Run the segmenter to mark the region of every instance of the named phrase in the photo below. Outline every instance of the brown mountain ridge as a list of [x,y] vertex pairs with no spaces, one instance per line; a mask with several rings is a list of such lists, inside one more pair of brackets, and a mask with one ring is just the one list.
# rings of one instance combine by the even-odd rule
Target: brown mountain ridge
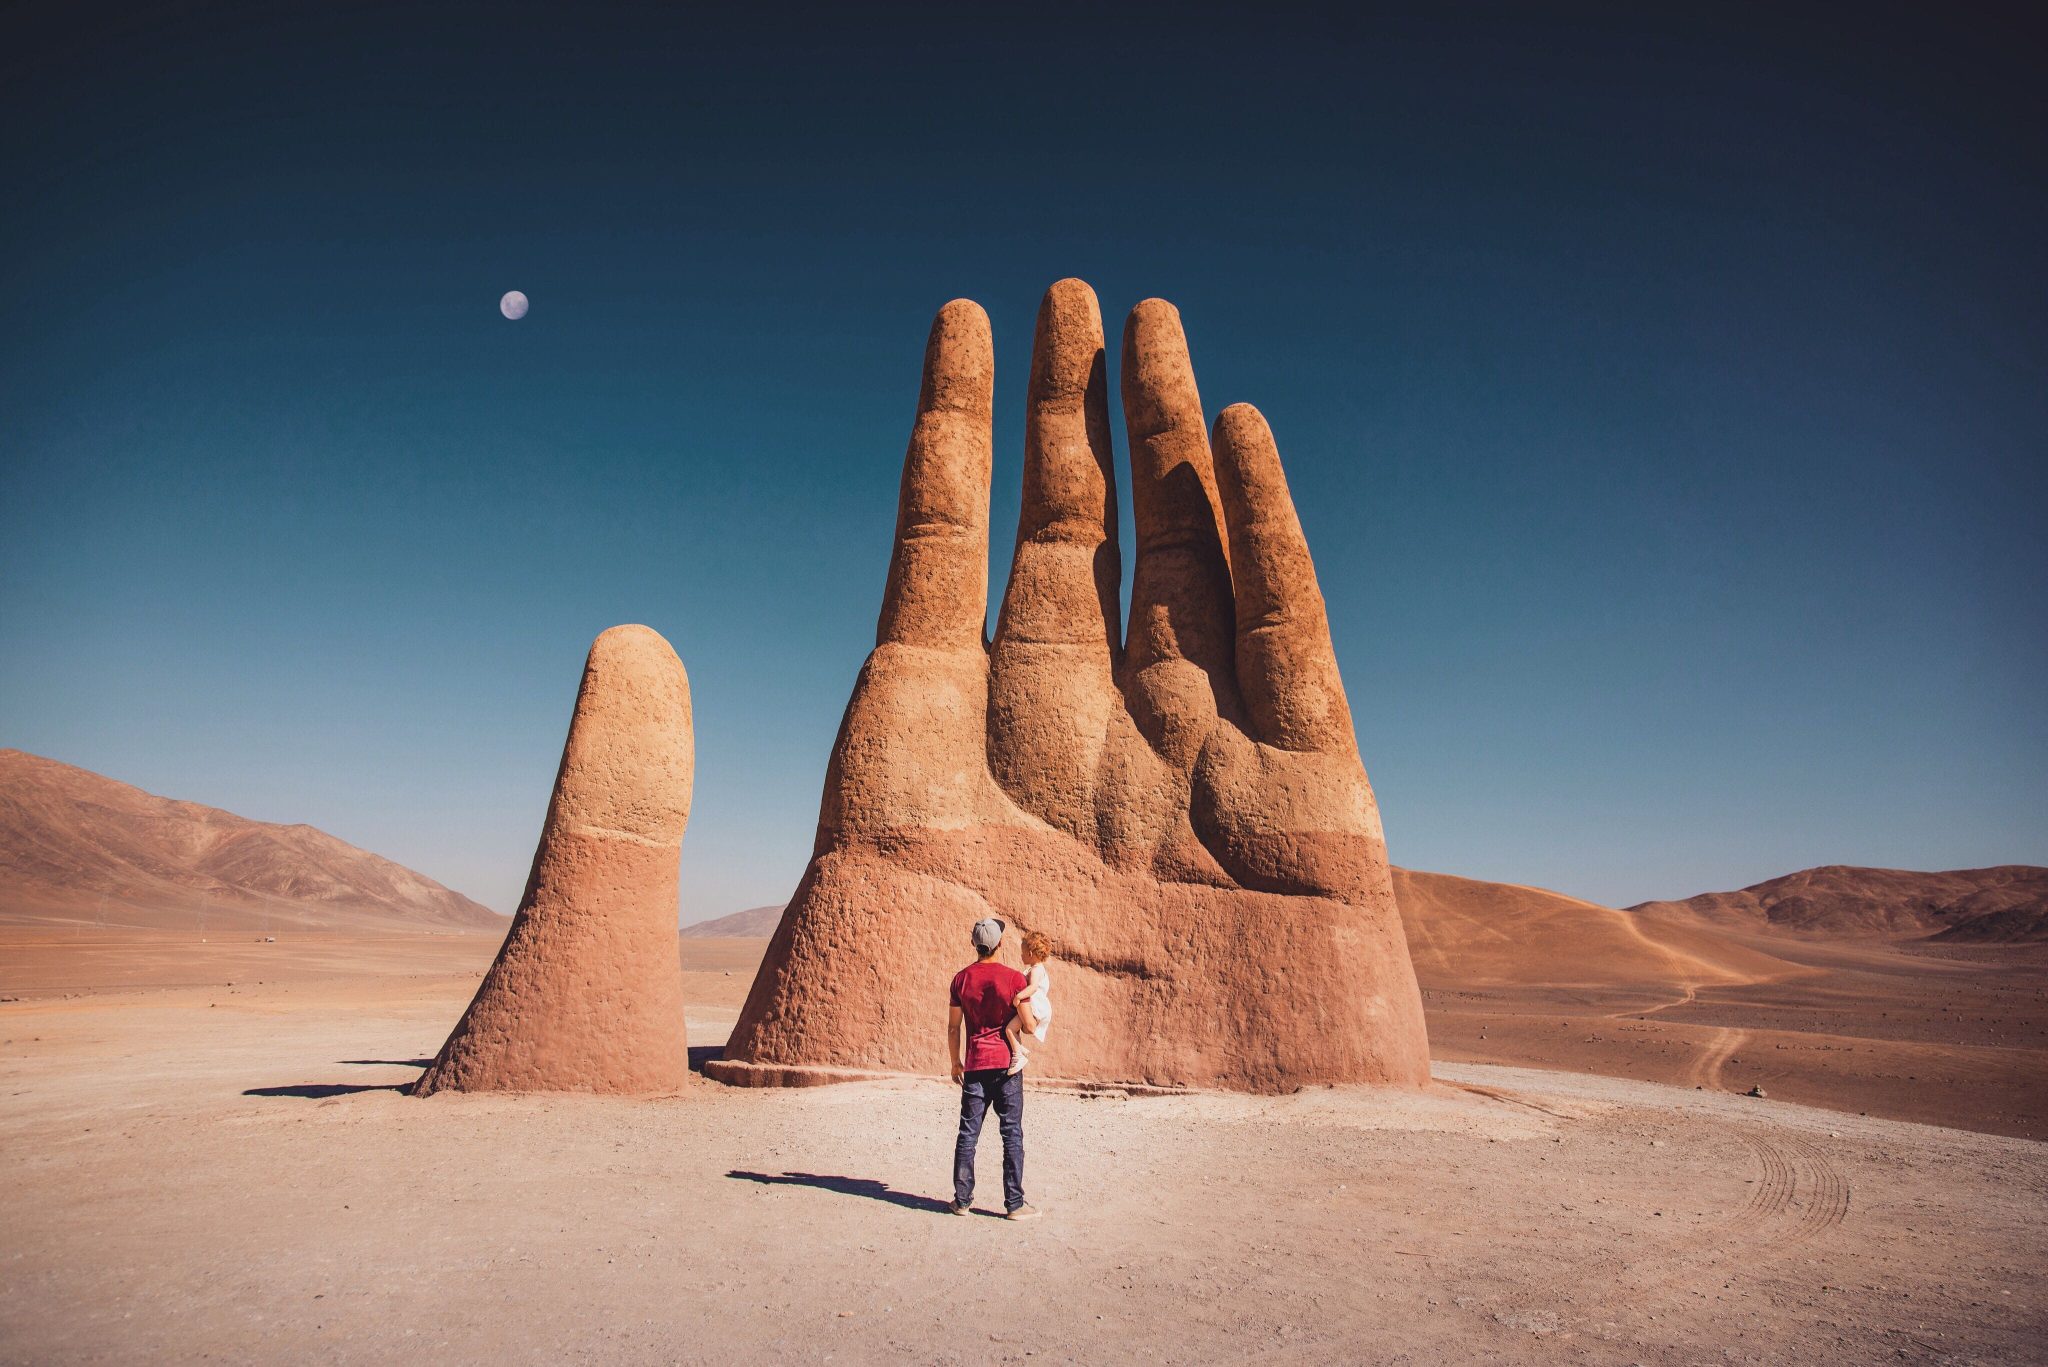
[[1629,909],[1635,913],[1682,909],[1718,925],[1839,936],[1886,938],[1927,938],[1948,943],[2008,943],[2048,941],[2048,868],[2020,865],[1936,872],[1830,865],[1800,871],[1730,892],[1707,893],[1676,901],[1647,902]]
[[767,938],[772,936],[785,909],[783,903],[748,909],[685,926],[680,933],[684,936],[694,938]]
[[426,877],[308,825],[284,825],[256,821],[196,803],[164,798],[81,768],[14,749],[0,749],[0,925],[84,925],[155,930],[293,929],[328,932],[502,930],[506,918]]

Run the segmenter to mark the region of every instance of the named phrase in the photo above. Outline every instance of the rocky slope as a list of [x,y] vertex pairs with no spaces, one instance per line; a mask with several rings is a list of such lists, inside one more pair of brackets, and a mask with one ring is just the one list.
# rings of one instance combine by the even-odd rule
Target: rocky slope
[[1653,923],[1626,912],[1538,888],[1395,868],[1392,878],[1417,975],[1425,989],[1465,990],[1506,987],[1663,989],[1714,983],[1747,982],[1785,972],[1790,966],[1684,916],[1662,916]]
[[1934,938],[1947,942],[2030,942],[2048,939],[2048,868],[2019,865],[1938,872],[1833,865],[1807,869],[1732,892],[1708,893],[1673,902],[1649,902],[1630,909],[1634,912],[1682,909],[1723,925],[1842,936],[1897,938]]
[[203,805],[160,797],[90,771],[14,749],[0,750],[0,925],[38,924],[187,931],[258,929],[327,931],[502,930],[506,918],[426,877],[307,825],[281,825],[255,821]]
[[781,904],[753,908],[685,926],[681,932],[685,937],[708,938],[768,938],[773,934],[780,921],[784,908]]

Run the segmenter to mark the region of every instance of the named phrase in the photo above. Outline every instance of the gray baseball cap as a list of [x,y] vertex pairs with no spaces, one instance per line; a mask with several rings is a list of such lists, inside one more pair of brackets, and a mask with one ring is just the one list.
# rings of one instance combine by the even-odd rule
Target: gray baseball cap
[[972,932],[972,942],[982,954],[991,951],[998,946],[1006,929],[1005,922],[990,916],[979,921],[974,926]]

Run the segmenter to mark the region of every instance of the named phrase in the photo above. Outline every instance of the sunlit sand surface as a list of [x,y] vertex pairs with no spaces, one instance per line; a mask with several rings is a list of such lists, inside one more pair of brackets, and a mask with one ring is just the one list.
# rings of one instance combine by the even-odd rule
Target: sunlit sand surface
[[[8,1234],[0,1358],[10,1361],[161,1360],[728,1361],[736,1358],[818,1360],[1326,1361],[1347,1359],[1551,1361],[2028,1360],[2048,1332],[2038,1231],[2048,1222],[2048,1149],[2027,1140],[1827,1111],[1714,1090],[1441,1060],[1430,1091],[1316,1090],[1278,1099],[1213,1095],[1117,1100],[1031,1092],[1029,1189],[1049,1217],[1029,1226],[943,1216],[954,1098],[943,1082],[908,1080],[795,1091],[729,1089],[700,1081],[674,1100],[401,1095],[462,1008],[496,946],[487,935],[296,944],[4,946],[0,1138],[10,1159],[0,1210]],[[716,1046],[750,980],[761,940],[684,940],[692,1045]],[[1674,1071],[1721,1026],[1667,1021],[1679,1008],[1651,1014]],[[1486,1010],[1432,1016],[1451,1052]],[[1638,1046],[1617,1067],[1658,1057],[1618,1018],[1598,1030]],[[984,1215],[999,1207],[994,1141],[982,1159]],[[1513,1023],[1495,1009],[1487,1046]]]

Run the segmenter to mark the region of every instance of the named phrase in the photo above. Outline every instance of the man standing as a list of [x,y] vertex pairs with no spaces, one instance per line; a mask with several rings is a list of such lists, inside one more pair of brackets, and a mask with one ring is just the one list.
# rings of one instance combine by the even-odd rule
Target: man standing
[[951,983],[948,1040],[952,1077],[962,1085],[959,1127],[954,1160],[954,1198],[948,1209],[956,1216],[969,1214],[975,1183],[975,1155],[983,1120],[989,1107],[996,1109],[1003,1145],[1003,1178],[1007,1219],[1032,1219],[1040,1213],[1025,1202],[1023,1189],[1022,1074],[1010,1074],[1011,1055],[1004,1031],[1012,1013],[1014,1000],[1028,981],[1023,974],[994,959],[1006,927],[1003,921],[992,917],[976,922],[971,933],[978,960],[956,974]]

